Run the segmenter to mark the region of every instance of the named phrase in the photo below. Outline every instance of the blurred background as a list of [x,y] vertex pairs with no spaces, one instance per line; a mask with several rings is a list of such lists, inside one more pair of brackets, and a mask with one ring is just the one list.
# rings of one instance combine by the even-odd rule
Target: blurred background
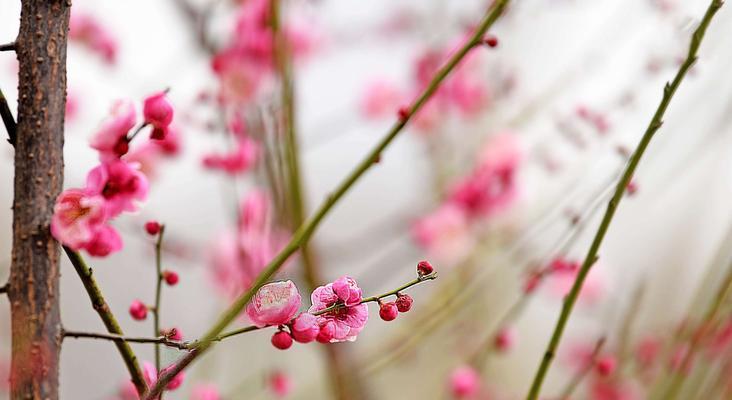
[[[368,324],[356,342],[331,345],[345,362],[347,399],[451,398],[456,367],[471,364],[482,377],[478,398],[522,399],[534,375],[575,272],[572,265],[583,260],[619,174],[659,103],[664,83],[673,78],[708,2],[700,0],[526,0],[513,2],[491,31],[499,45],[476,48],[442,90],[327,217],[310,244],[323,284],[346,274],[354,277],[367,296],[388,291],[414,278],[416,261],[430,259],[440,279],[412,288],[413,310],[391,322],[380,321],[375,304]],[[113,222],[124,238],[124,250],[104,258],[86,257],[127,335],[151,336],[151,321],[134,321],[126,311],[134,299],[152,303],[155,290],[154,240],[143,231],[144,222],[155,218],[166,225],[164,265],[180,274],[180,283],[162,291],[162,326],[179,328],[187,341],[201,336],[246,282],[227,282],[226,244],[236,226],[240,203],[259,190],[272,198],[271,230],[286,238],[292,228],[276,192],[288,189],[266,172],[282,143],[276,116],[281,108],[280,81],[267,71],[236,74],[252,66],[221,67],[221,54],[249,40],[247,24],[260,1],[211,0],[103,1],[75,0],[72,10],[72,35],[68,55],[68,98],[65,155],[65,187],[82,187],[87,172],[99,162],[89,142],[117,98],[141,103],[144,97],[169,87],[177,139],[172,147],[148,154],[142,141],[132,145],[129,157],[141,163],[150,183],[149,197],[137,213],[125,214]],[[701,48],[699,61],[680,88],[622,203],[574,313],[542,393],[556,399],[586,363],[598,339],[606,338],[600,355],[618,363],[609,376],[589,371],[575,390],[575,398],[610,399],[650,398],[673,379],[673,362],[686,335],[684,328],[699,322],[728,270],[731,252],[732,124],[732,10],[722,7]],[[292,51],[297,135],[307,214],[315,208],[386,132],[397,117],[397,109],[415,97],[424,82],[481,19],[490,2],[434,0],[293,0],[282,2]],[[215,387],[222,399],[278,398],[331,399],[335,363],[322,344],[297,345],[283,352],[269,345],[271,332],[253,332],[218,345],[188,371],[182,387],[165,395],[171,399],[200,399],[201,386]],[[115,399],[128,377],[115,348],[110,342],[66,339],[62,354],[61,390],[63,399]],[[725,342],[687,374],[681,398],[729,398],[730,351]],[[67,330],[104,331],[67,259],[62,260],[62,320]],[[13,147],[3,145],[0,154],[0,232],[0,279],[8,275],[11,243]],[[463,186],[488,168],[500,168],[505,179],[486,188],[503,195],[487,210],[461,214],[450,207]],[[0,53],[0,86],[14,109],[17,97],[17,64],[12,53]],[[12,42],[18,30],[19,1],[0,0],[0,42]],[[7,373],[10,350],[9,308],[0,306],[0,369]],[[277,276],[295,280],[307,306],[310,290],[297,257]],[[257,161],[238,166],[215,161],[247,151],[244,137],[258,148]],[[141,360],[153,359],[153,347],[145,344],[133,346]],[[180,352],[165,348],[164,364],[174,362]]]

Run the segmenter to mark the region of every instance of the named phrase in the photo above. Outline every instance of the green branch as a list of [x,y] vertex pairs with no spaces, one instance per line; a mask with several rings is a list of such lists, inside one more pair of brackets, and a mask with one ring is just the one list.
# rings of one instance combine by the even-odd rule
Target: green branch
[[678,71],[672,82],[665,85],[662,99],[641,140],[633,153],[609,203],[601,223],[569,294],[565,298],[561,312],[550,340],[526,398],[530,400],[536,400],[539,396],[543,382],[553,359],[572,311],[587,275],[597,259],[600,247],[628,184],[631,180],[641,158],[654,135],[662,125],[664,115],[672,98],[688,71],[697,59],[697,52],[706,31],[714,15],[724,3],[720,0],[713,0],[709,6],[700,24],[693,33],[687,56]]

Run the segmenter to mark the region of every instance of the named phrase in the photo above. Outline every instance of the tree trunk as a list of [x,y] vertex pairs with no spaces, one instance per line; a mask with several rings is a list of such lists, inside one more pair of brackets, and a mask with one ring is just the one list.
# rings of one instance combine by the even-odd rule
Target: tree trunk
[[54,202],[62,187],[63,179],[63,139],[66,93],[66,53],[70,0],[23,0],[19,35],[17,39],[17,54],[19,62],[19,89],[17,139],[15,146],[15,179],[14,184],[12,261],[8,293],[11,305],[12,335],[11,399],[57,399],[61,327],[59,309],[59,246],[50,234],[50,223]]

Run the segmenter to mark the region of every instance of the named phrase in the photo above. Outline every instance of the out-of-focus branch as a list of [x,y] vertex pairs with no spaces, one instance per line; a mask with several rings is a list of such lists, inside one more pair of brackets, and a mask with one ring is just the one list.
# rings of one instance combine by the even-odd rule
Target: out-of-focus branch
[[558,400],[569,400],[576,389],[589,372],[594,368],[598,357],[606,341],[604,337],[597,341],[588,361],[586,366],[578,371],[567,384],[558,398]]
[[[111,310],[106,302],[102,293],[93,276],[92,270],[87,265],[79,253],[65,246],[62,246],[80,278],[92,303],[93,308],[97,312],[109,333],[122,336],[123,332]],[[137,391],[141,394],[147,390],[147,386],[135,354],[129,345],[126,341],[115,341],[115,344],[126,366]]]
[[10,108],[4,95],[0,88],[0,116],[7,131],[8,135],[8,141],[11,145],[15,146],[16,139],[17,135],[17,125]]
[[[165,225],[161,225],[157,238],[155,246],[156,283],[155,301],[153,311],[153,327],[154,333],[152,334],[156,337],[160,335],[160,311],[162,288],[163,275],[162,272],[162,243],[165,229]],[[160,344],[155,344],[155,363],[156,371],[160,372]]]
[[215,54],[217,50],[217,47],[207,32],[208,22],[211,12],[216,1],[212,1],[209,7],[202,10],[193,5],[189,0],[173,0],[173,2],[186,18],[195,35],[196,41],[199,47],[207,53],[211,55]]
[[442,83],[471,50],[482,43],[483,36],[503,12],[510,0],[496,0],[490,7],[486,15],[477,27],[474,33],[461,48],[454,53],[443,67],[439,69],[429,84],[412,105],[401,112],[399,118],[392,128],[326,199],[315,212],[293,235],[290,241],[283,249],[265,268],[255,281],[249,291],[240,296],[222,315],[216,323],[203,338],[196,352],[189,353],[159,378],[155,385],[142,399],[153,400],[163,389],[168,382],[211,346],[211,341],[223,331],[240,313],[256,292],[279,270],[289,257],[297,251],[308,241],[330,210],[381,157],[383,152],[403,130],[412,116],[421,109],[438,89]]
[[535,376],[527,396],[527,400],[536,400],[539,396],[544,379],[553,359],[572,311],[587,275],[598,257],[598,252],[619,204],[632,177],[646,149],[654,135],[662,125],[662,119],[671,100],[686,74],[697,59],[697,52],[706,31],[714,15],[724,3],[720,0],[712,0],[700,24],[693,33],[687,56],[678,71],[672,82],[665,85],[662,99],[641,140],[633,153],[610,201],[604,216],[573,285],[564,301],[562,309],[551,338]]

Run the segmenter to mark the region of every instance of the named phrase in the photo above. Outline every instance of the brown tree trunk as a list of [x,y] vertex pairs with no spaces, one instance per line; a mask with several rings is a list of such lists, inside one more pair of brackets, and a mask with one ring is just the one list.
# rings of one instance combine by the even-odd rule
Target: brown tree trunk
[[57,399],[61,327],[59,311],[59,246],[51,235],[49,227],[55,199],[61,190],[63,181],[63,139],[66,90],[66,51],[70,0],[22,0],[20,29],[17,41],[17,54],[19,62],[19,90],[17,136],[15,147],[15,179],[14,184],[12,261],[8,293],[11,305],[12,334],[11,399]]

